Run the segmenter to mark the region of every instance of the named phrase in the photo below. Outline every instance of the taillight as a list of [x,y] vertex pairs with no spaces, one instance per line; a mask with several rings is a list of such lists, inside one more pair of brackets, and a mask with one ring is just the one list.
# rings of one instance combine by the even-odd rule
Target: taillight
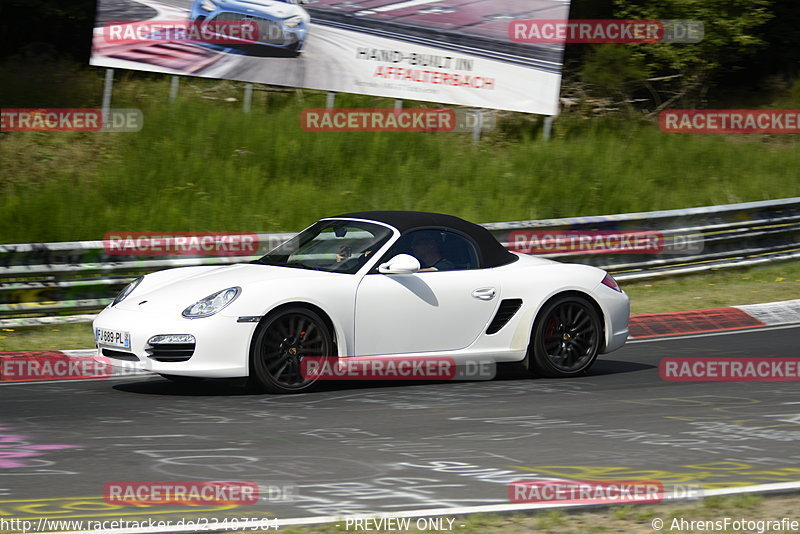
[[607,273],[601,283],[606,286],[619,292],[623,292],[619,285],[616,281],[611,275]]

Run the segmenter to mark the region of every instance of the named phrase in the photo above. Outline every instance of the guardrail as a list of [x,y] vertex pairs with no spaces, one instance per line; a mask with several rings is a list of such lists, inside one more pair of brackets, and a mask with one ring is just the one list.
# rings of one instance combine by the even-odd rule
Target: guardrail
[[[549,254],[543,256],[564,261],[592,264],[607,270],[621,281],[673,276],[708,270],[747,266],[771,262],[800,259],[800,197],[777,200],[685,209],[613,215],[484,224],[502,244],[511,247],[521,231],[605,231],[624,232],[657,231],[663,236],[664,250],[653,254]],[[124,285],[139,275],[166,268],[199,265],[225,265],[254,259],[294,234],[259,234],[259,254],[252,256],[118,256],[105,251],[103,241],[95,241],[0,245],[0,327],[89,321],[95,312],[107,305]]]

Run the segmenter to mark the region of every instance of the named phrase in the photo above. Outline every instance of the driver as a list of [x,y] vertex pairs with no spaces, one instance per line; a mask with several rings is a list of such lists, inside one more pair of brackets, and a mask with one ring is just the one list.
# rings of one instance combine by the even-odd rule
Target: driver
[[442,257],[441,248],[441,243],[432,232],[418,232],[413,235],[411,242],[411,249],[412,255],[418,259],[422,267],[421,271],[443,271],[455,269],[455,264],[449,260]]
[[335,260],[336,263],[340,263],[345,261],[349,259],[352,255],[352,247],[345,245],[341,245],[338,252],[336,253]]

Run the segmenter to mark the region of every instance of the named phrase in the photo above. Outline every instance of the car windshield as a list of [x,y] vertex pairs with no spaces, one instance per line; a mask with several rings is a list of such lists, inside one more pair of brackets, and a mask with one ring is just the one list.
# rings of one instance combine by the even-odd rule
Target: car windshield
[[324,220],[316,223],[254,262],[258,264],[353,274],[359,270],[388,240],[393,233],[389,228],[372,223],[343,220]]

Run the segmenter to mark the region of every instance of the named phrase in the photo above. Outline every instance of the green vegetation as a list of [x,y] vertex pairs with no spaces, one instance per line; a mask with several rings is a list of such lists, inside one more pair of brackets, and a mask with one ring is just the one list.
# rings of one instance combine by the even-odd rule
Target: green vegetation
[[50,325],[45,326],[27,327],[0,328],[0,352],[11,351],[91,349],[95,347],[91,325],[86,323],[78,324]]
[[[101,238],[106,232],[125,230],[176,231],[296,231],[321,216],[364,209],[403,209],[444,211],[478,222],[547,218],[687,207],[800,195],[798,139],[790,137],[667,135],[649,122],[608,118],[588,120],[576,115],[564,115],[556,122],[555,137],[550,143],[537,138],[538,119],[502,119],[500,128],[474,147],[467,134],[309,133],[301,131],[298,119],[303,108],[324,107],[323,94],[258,92],[253,112],[243,114],[240,101],[227,101],[241,96],[241,85],[197,80],[185,81],[178,103],[167,105],[168,79],[161,77],[154,80],[135,79],[118,82],[113,106],[142,108],[146,125],[140,133],[95,134],[19,133],[0,135],[0,242],[58,241]],[[344,94],[337,102],[337,107],[389,107],[391,101]]]
[[631,298],[631,314],[641,314],[689,310],[800,299],[800,262],[793,261],[764,266],[742,269],[711,271],[703,273],[668,279],[661,279],[633,282],[620,282],[623,288]]
[[[647,89],[654,97],[653,107],[660,109],[672,107],[698,107],[711,87],[714,80],[724,73],[741,69],[744,62],[753,60],[768,44],[764,36],[764,25],[775,17],[775,0],[735,0],[698,2],[690,0],[614,0],[615,17],[625,19],[678,19],[702,21],[704,25],[704,40],[691,46],[669,45],[658,43],[634,45],[618,45],[612,48],[594,47],[596,54],[585,63],[583,73],[589,79],[598,79],[597,68],[603,64],[610,50],[627,51],[628,58],[617,72],[617,84],[607,84],[615,75],[605,75],[606,88],[616,88],[625,94],[624,88]],[[662,84],[648,83],[653,77],[665,77],[669,78]]]

